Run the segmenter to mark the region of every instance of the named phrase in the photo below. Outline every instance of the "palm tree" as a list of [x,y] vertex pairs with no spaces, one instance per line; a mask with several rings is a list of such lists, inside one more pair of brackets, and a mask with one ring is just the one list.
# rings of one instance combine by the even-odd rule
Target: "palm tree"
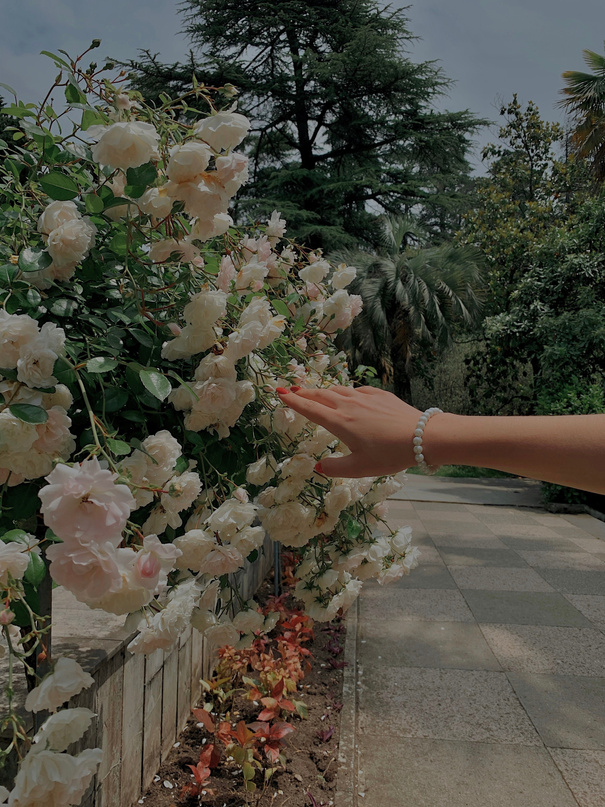
[[569,71],[562,73],[567,85],[561,92],[567,97],[559,103],[570,112],[576,121],[572,136],[572,140],[580,156],[589,160],[594,177],[598,183],[605,181],[605,57],[590,50],[583,50],[583,56],[592,73]]
[[361,295],[364,303],[363,310],[341,337],[341,346],[349,355],[353,366],[370,365],[377,369],[384,383],[393,385],[394,392],[403,399],[411,400],[411,363],[414,351],[422,345],[438,350],[452,343],[452,328],[457,322],[472,328],[479,323],[482,307],[480,291],[483,285],[482,255],[475,247],[423,246],[423,233],[414,222],[406,218],[389,217],[384,219],[384,240],[378,255],[360,251],[343,251],[335,257],[357,267],[358,275],[349,288],[349,292]]

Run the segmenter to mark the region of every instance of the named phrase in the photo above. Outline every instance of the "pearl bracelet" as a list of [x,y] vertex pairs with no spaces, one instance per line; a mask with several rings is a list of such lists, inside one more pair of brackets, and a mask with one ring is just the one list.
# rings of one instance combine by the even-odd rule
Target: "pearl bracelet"
[[423,452],[422,441],[424,429],[429,419],[436,414],[443,413],[443,410],[433,406],[425,411],[420,418],[414,431],[413,446],[414,455],[419,468],[428,474],[434,474],[438,469],[438,467],[429,466],[426,462]]

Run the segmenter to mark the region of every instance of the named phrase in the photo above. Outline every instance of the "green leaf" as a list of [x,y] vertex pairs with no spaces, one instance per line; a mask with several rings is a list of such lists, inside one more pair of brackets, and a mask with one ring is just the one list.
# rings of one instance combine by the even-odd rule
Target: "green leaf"
[[15,381],[19,380],[18,379],[18,374],[16,368],[0,368],[0,374],[3,378]]
[[78,187],[72,179],[61,173],[54,171],[39,178],[40,184],[49,197],[55,200],[65,201],[70,200],[78,195]]
[[242,767],[243,769],[243,775],[245,780],[253,780],[255,773],[254,767],[248,762],[244,762]]
[[140,379],[145,388],[161,402],[172,392],[172,387],[169,380],[157,370],[152,370],[142,369],[139,374]]
[[151,184],[157,179],[157,168],[151,163],[147,163],[135,168],[129,168],[126,173],[127,185],[134,186],[146,186]]
[[40,555],[33,551],[29,553],[29,563],[24,575],[25,580],[35,588],[38,588],[43,581],[46,575],[46,566],[44,561]]
[[120,231],[114,234],[109,243],[109,248],[119,256],[123,256],[127,254],[128,248],[128,237],[126,232]]
[[90,193],[85,196],[84,200],[86,209],[88,213],[94,214],[98,214],[102,212],[104,208],[104,204],[102,199],[94,193]]
[[143,346],[148,348],[152,348],[154,344],[153,338],[150,334],[145,331],[141,329],[131,329],[130,334]]
[[292,318],[291,317],[291,313],[284,301],[279,299],[270,300],[272,307],[276,310],[279,315],[282,315],[288,319]]
[[120,387],[107,387],[104,389],[105,399],[105,412],[115,412],[121,410],[126,404],[130,395],[127,390]]
[[175,467],[175,471],[177,474],[181,474],[188,470],[189,465],[187,460],[184,456],[180,456],[177,461]]
[[248,562],[252,563],[257,560],[259,554],[258,549],[254,549],[246,558]]
[[112,438],[107,438],[106,443],[108,447],[113,454],[117,456],[124,456],[130,454],[131,448],[129,444],[121,440],[116,439]]
[[292,329],[292,334],[294,335],[300,333],[305,327],[305,319],[301,315],[296,321]]
[[31,288],[27,291],[26,298],[28,303],[32,306],[38,306],[42,300],[42,298],[39,292],[36,288]]
[[145,415],[141,412],[137,410],[126,410],[121,413],[122,418],[127,420],[138,424],[142,424],[146,423],[147,419]]
[[75,373],[65,358],[59,357],[56,361],[53,368],[53,374],[59,382],[70,388],[74,387],[77,382]]
[[74,300],[65,298],[59,298],[51,301],[50,305],[48,307],[49,311],[57,316],[67,317],[73,315],[78,308],[78,304]]
[[0,284],[5,285],[10,285],[12,282],[18,270],[17,266],[10,264],[4,264],[0,266]]
[[10,412],[17,418],[23,422],[36,425],[45,423],[48,419],[48,412],[42,407],[29,404],[13,404],[9,406]]
[[101,115],[97,112],[93,110],[85,109],[82,114],[81,129],[85,132],[91,125],[103,125],[107,123],[107,120]]
[[297,714],[303,719],[308,719],[308,709],[305,703],[302,701],[293,700],[292,703],[294,704]]
[[48,252],[41,250],[35,250],[27,246],[20,254],[18,260],[18,265],[22,272],[38,272],[42,271],[52,264],[52,259]]
[[363,529],[363,525],[353,517],[349,516],[347,522],[347,537],[351,540],[355,540],[359,536]]
[[[62,66],[71,71],[69,64],[55,54],[48,51],[44,50],[39,53],[50,58],[57,63]],[[5,84],[0,86],[6,86]]]
[[1,539],[4,543],[8,543],[15,542],[28,544],[29,540],[29,535],[24,530],[18,529],[14,529],[7,532],[2,535]]
[[86,361],[86,367],[89,373],[103,373],[108,372],[114,369],[118,366],[118,361],[107,357],[96,357]]
[[85,95],[76,84],[68,83],[65,89],[65,98],[69,104],[86,104],[87,100]]
[[124,188],[124,194],[129,197],[133,199],[137,199],[141,197],[148,187],[144,185],[126,185]]

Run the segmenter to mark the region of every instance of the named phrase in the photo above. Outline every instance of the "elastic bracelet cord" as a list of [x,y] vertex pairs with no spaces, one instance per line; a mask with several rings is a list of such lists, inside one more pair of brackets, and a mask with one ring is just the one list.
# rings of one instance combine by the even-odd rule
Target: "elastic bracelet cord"
[[428,474],[434,474],[440,467],[429,466],[426,461],[424,456],[422,442],[424,429],[429,419],[435,415],[444,412],[439,408],[433,407],[426,410],[419,419],[414,432],[413,445],[413,450],[418,467],[424,472]]

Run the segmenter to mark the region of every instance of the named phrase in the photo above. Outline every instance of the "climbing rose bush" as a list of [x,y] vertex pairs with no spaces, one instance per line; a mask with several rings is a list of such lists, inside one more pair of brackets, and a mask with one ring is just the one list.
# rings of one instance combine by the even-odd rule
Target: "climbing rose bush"
[[[198,87],[176,100],[164,96],[155,108],[125,86],[123,73],[110,80],[108,69],[54,56],[59,73],[51,93],[64,92],[68,107],[64,112],[17,101],[5,111],[19,122],[0,145],[0,474],[0,578],[3,649],[33,673],[33,656],[44,648],[47,624],[37,609],[37,591],[47,572],[85,605],[128,617],[140,629],[128,650],[143,653],[170,648],[190,623],[213,644],[245,646],[273,623],[240,595],[235,573],[262,553],[266,536],[300,552],[297,593],[312,618],[328,620],[351,605],[368,577],[384,583],[410,571],[417,559],[408,531],[392,532],[386,524],[386,499],[401,486],[395,479],[329,479],[314,469],[324,455],[347,451],[332,434],[283,406],[275,389],[281,386],[327,387],[352,384],[345,358],[333,341],[361,310],[361,299],[347,291],[356,269],[331,265],[325,257],[287,239],[287,223],[276,210],[268,221],[237,228],[229,212],[232,198],[247,180],[247,157],[239,150],[250,124],[233,106],[233,90]],[[92,751],[60,762],[65,750],[56,746],[25,758],[16,787],[30,794],[9,803],[38,803],[28,777],[41,777],[51,762],[63,771],[46,803],[75,804],[96,758]],[[56,708],[64,691],[40,706],[45,681],[28,708]]]

